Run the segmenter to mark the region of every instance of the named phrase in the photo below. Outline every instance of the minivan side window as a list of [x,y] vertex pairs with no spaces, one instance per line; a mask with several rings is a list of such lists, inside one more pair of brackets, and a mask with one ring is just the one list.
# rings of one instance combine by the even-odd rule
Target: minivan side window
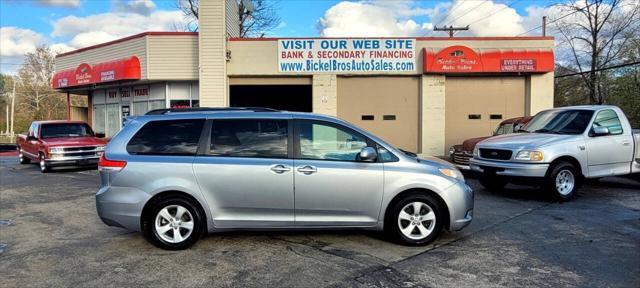
[[126,149],[130,154],[145,155],[195,155],[197,151],[200,137],[205,120],[203,119],[187,119],[183,120],[167,120],[151,121],[145,124],[132,138],[127,145]]
[[357,161],[357,158],[362,148],[367,147],[367,139],[363,136],[348,130],[339,128],[335,126],[311,121],[299,121],[300,158],[305,159],[309,159],[341,161]]
[[610,135],[619,135],[623,133],[622,125],[618,117],[616,112],[612,110],[605,110],[598,112],[594,121],[593,127],[604,127],[608,128]]
[[276,119],[235,119],[233,120],[214,120],[212,126],[210,146],[208,154],[213,156],[234,157],[269,158],[288,158],[288,120]]

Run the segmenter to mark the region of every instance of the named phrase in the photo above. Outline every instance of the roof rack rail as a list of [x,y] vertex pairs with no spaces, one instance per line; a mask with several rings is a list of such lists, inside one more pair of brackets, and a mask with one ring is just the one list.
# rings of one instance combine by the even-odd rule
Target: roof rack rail
[[280,110],[273,109],[269,108],[259,107],[193,107],[191,108],[166,108],[156,109],[148,111],[145,115],[162,115],[174,113],[181,113],[204,112],[214,112],[235,111],[258,112],[279,112]]

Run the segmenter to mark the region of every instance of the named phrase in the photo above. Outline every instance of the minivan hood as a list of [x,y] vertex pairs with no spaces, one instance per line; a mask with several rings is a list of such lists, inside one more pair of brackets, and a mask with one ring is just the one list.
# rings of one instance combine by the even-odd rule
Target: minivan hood
[[581,135],[561,135],[555,134],[533,133],[516,133],[514,134],[509,134],[492,137],[478,143],[478,147],[492,147],[497,148],[520,149],[528,149],[545,146],[557,142],[563,142]]
[[422,164],[434,166],[441,168],[454,168],[455,166],[451,163],[442,159],[435,157],[431,156],[427,156],[425,157],[421,157],[419,158]]

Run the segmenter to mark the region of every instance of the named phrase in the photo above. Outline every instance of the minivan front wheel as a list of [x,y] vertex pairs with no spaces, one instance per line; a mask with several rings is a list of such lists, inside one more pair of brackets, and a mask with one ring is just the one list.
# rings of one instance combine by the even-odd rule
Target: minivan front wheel
[[203,218],[194,204],[190,200],[181,198],[168,198],[160,201],[154,204],[152,211],[148,216],[144,229],[145,235],[149,241],[161,248],[169,250],[178,250],[188,248],[196,242],[202,233],[203,223]]
[[399,242],[406,245],[424,245],[429,243],[435,239],[440,233],[443,227],[443,220],[440,216],[441,208],[438,201],[428,195],[412,195],[399,201],[392,207],[390,215],[385,222],[386,230]]

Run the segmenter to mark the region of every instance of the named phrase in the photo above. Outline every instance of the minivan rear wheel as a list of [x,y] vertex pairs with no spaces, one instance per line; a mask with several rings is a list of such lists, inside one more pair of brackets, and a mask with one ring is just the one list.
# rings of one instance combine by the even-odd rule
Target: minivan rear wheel
[[441,232],[443,228],[443,218],[441,215],[442,208],[439,202],[430,195],[418,195],[409,195],[393,205],[387,216],[384,224],[386,232],[398,242],[405,245],[425,245],[433,241]]
[[190,199],[177,197],[171,198],[163,199],[153,204],[152,208],[144,222],[144,233],[146,238],[153,244],[161,248],[169,250],[179,250],[187,248],[191,246],[198,240],[202,233],[204,218],[195,205]]

